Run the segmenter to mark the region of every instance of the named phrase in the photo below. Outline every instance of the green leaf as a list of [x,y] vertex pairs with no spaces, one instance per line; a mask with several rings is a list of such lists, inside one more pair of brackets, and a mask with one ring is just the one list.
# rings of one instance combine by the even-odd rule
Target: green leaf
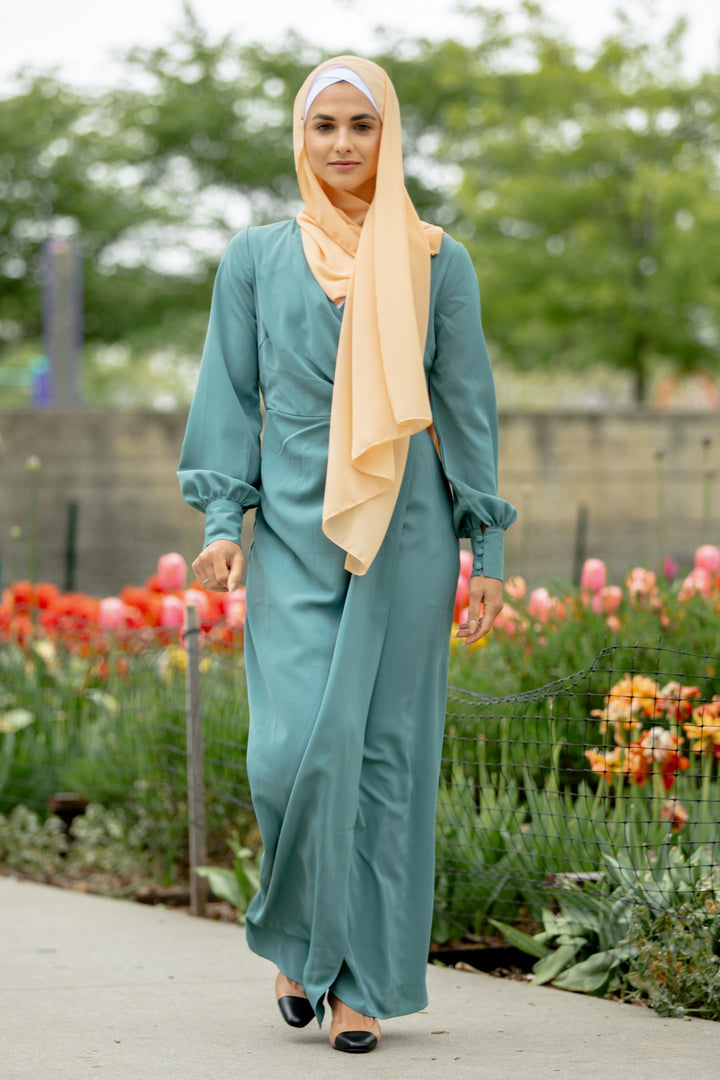
[[577,992],[594,993],[601,989],[609,979],[610,975],[619,963],[619,958],[615,950],[596,953],[562,972],[554,981],[554,985],[559,988]]
[[243,898],[238,881],[233,871],[223,868],[208,866],[193,867],[196,873],[207,880],[213,892],[219,897],[228,902],[239,911],[244,911]]
[[573,959],[579,950],[579,945],[564,945],[537,962],[533,967],[533,977],[531,981],[534,985],[543,985],[553,980]]
[[541,958],[548,956],[552,951],[544,944],[536,938],[521,931],[507,924],[494,919],[490,919],[487,921],[500,930],[507,941],[512,945],[533,956]]

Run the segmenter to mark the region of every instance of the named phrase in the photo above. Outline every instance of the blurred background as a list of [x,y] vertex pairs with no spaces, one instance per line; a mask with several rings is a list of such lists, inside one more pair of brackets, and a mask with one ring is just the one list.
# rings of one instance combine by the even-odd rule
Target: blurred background
[[350,51],[372,56],[389,70],[403,106],[408,186],[419,212],[467,245],[477,269],[502,418],[501,487],[522,513],[509,542],[510,570],[531,576],[571,576],[582,554],[600,555],[620,571],[635,562],[688,561],[698,543],[718,542],[717,455],[720,402],[720,8],[707,0],[631,0],[616,14],[613,0],[580,6],[567,0],[462,7],[445,0],[418,5],[405,0],[276,2],[241,11],[227,0],[135,2],[111,12],[83,0],[60,5],[32,0],[6,17],[0,86],[0,555],[7,576],[30,572],[22,543],[34,530],[36,572],[59,583],[73,562],[71,585],[102,593],[147,575],[160,552],[172,547],[193,555],[201,537],[200,521],[180,501],[173,473],[201,353],[215,268],[230,237],[241,227],[293,215],[299,207],[291,151],[290,104],[307,71],[330,53]]

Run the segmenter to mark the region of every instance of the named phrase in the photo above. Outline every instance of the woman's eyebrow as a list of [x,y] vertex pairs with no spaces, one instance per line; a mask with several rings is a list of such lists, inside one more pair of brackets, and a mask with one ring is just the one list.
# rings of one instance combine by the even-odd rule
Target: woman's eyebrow
[[[351,121],[354,122],[363,119],[369,119],[377,122],[378,118],[373,114],[364,113],[360,114],[357,114],[351,117]],[[335,121],[336,118],[330,115],[317,113],[313,116],[312,120]]]

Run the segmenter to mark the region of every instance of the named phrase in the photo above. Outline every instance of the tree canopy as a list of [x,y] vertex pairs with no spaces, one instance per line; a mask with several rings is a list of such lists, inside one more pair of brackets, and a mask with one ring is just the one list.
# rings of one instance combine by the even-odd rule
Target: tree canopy
[[[585,368],[601,361],[633,372],[637,401],[644,399],[649,374],[660,359],[687,371],[720,369],[720,72],[683,78],[678,61],[683,23],[653,47],[627,19],[587,59],[559,34],[535,4],[524,4],[525,22],[520,31],[502,13],[478,7],[474,42],[386,39],[377,60],[392,74],[403,108],[408,187],[421,215],[439,223],[468,246],[479,274],[487,333],[497,355],[519,369]],[[277,48],[209,37],[188,6],[184,22],[164,47],[131,52],[126,84],[99,95],[79,91],[46,74],[18,80],[16,92],[0,102],[0,366],[37,347],[40,323],[39,266],[41,242],[50,235],[77,234],[84,254],[89,398],[149,401],[159,386],[169,388],[171,401],[187,397],[204,330],[214,269],[225,243],[240,226],[294,214],[299,206],[292,159],[291,106],[296,89],[323,52],[294,35]]]

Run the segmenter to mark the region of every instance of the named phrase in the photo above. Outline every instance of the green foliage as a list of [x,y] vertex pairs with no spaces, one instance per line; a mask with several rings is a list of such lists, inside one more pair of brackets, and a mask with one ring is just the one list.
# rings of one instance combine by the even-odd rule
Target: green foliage
[[211,889],[219,898],[227,901],[239,912],[240,922],[244,922],[244,915],[251,900],[259,888],[259,867],[262,851],[254,852],[240,844],[236,837],[229,842],[234,856],[232,869],[216,866],[202,866],[193,868],[197,874],[207,879]]
[[705,901],[704,905],[690,902],[675,910],[668,910],[657,913],[641,906],[633,911],[628,936],[637,950],[627,981],[648,999],[654,1010],[663,1016],[675,1017],[692,1015],[715,1021],[720,1020],[720,908],[717,903]]
[[[84,659],[47,640],[27,653],[11,643],[0,649],[0,811],[8,812],[19,803],[43,812],[49,797],[57,791],[77,791],[91,801],[121,815],[127,812],[126,837],[133,857],[133,839],[140,831],[145,849],[154,862],[156,874],[168,882],[187,871],[187,821],[185,723],[184,651],[177,646],[149,650],[134,657],[110,651],[106,657]],[[212,851],[224,846],[230,829],[253,823],[243,759],[247,740],[247,710],[242,666],[214,657],[205,672],[208,710],[205,727],[208,842]],[[10,732],[10,720],[22,712],[33,717],[33,722]],[[233,755],[223,752],[232,737]]]
[[17,805],[7,817],[0,815],[0,863],[10,869],[29,874],[55,877],[86,878],[93,875],[108,875],[120,883],[137,882],[144,877],[152,878],[162,875],[162,862],[157,846],[154,821],[140,807],[110,808],[90,803],[84,813],[74,819],[68,831],[60,817],[51,815],[43,820],[33,811],[22,805]]
[[37,814],[22,805],[17,805],[7,818],[0,813],[0,863],[11,869],[26,873],[52,873],[57,871],[69,847],[63,823],[58,817],[51,816],[42,821]]
[[687,858],[668,836],[657,846],[604,855],[605,876],[599,884],[556,894],[559,914],[545,908],[542,914],[543,931],[531,936],[497,920],[490,920],[512,944],[538,959],[533,966],[533,983],[548,983],[565,990],[602,995],[613,993],[631,997],[639,990],[662,1015],[683,1015],[690,1012],[711,1019],[720,1019],[720,867],[709,849],[700,846]]

